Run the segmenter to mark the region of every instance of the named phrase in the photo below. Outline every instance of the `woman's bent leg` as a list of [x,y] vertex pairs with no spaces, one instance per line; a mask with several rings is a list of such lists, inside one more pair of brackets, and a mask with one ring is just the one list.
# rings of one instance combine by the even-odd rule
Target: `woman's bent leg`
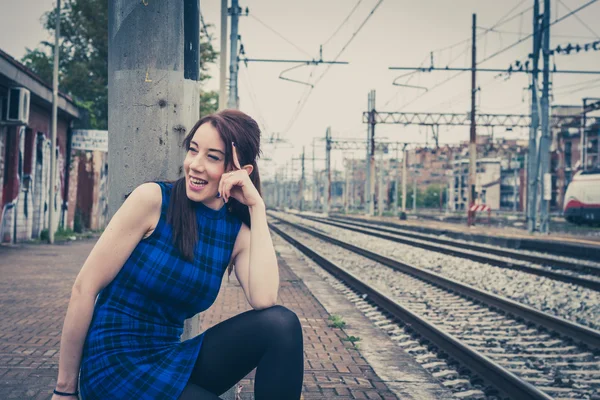
[[255,400],[279,399],[296,400],[300,398],[304,370],[303,353],[303,341],[301,325],[296,314],[280,305],[261,310],[251,310],[233,317],[214,326],[206,331],[201,350],[190,378],[190,383],[201,387],[217,395],[224,393],[256,367]]
[[195,385],[191,383],[188,383],[178,400],[221,400],[217,395],[199,386]]

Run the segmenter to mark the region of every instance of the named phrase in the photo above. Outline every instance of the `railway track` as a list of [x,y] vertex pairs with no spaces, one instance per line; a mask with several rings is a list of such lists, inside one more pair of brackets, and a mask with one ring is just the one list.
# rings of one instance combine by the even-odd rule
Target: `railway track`
[[580,241],[575,242],[571,240],[544,240],[531,238],[517,237],[497,237],[475,233],[461,232],[449,229],[437,229],[429,227],[404,224],[384,220],[372,219],[368,220],[359,217],[342,214],[333,214],[332,217],[339,218],[349,221],[364,222],[379,226],[395,228],[414,233],[419,233],[427,235],[444,236],[454,239],[475,242],[486,243],[490,245],[520,251],[527,251],[539,253],[548,253],[558,257],[567,257],[577,260],[585,260],[598,262],[600,259],[600,246],[593,241],[587,240],[584,238]]
[[557,259],[550,255],[524,254],[516,250],[467,243],[408,231],[400,229],[339,218],[328,218],[300,215],[296,216],[337,227],[428,250],[481,262],[500,267],[517,270],[557,280],[582,286],[593,290],[600,291],[600,267],[589,262],[583,261],[579,262]]
[[[509,300],[377,254],[330,237],[313,229],[271,216],[278,226],[271,224],[271,228],[359,295],[365,297],[393,321],[399,321],[417,331],[424,343],[430,342],[440,353],[445,354],[492,385],[505,395],[515,399],[579,398],[589,399],[600,394],[600,357],[595,355],[600,347],[600,332],[561,319]],[[393,326],[386,324],[388,331],[394,332]]]

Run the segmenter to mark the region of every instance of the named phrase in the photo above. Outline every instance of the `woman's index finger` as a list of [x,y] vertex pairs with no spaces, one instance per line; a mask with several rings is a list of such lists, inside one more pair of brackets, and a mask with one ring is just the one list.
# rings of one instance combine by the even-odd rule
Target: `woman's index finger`
[[234,142],[232,142],[233,159],[233,163],[235,167],[239,170],[240,169],[242,169],[238,157],[236,147]]

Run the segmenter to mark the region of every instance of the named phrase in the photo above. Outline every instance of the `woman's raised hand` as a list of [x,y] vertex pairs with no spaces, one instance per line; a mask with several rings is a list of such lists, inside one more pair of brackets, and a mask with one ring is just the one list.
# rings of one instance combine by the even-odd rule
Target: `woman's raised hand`
[[258,191],[248,176],[253,172],[253,166],[249,164],[242,167],[238,158],[235,143],[232,143],[234,170],[223,173],[219,186],[219,192],[226,203],[232,198],[249,207],[253,207],[257,205],[265,205]]

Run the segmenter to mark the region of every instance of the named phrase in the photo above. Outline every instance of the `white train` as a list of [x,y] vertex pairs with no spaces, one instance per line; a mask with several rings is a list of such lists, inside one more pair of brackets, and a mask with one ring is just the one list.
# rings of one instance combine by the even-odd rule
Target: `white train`
[[586,171],[580,171],[574,176],[567,189],[563,207],[563,214],[567,221],[575,223],[600,223],[600,169]]

